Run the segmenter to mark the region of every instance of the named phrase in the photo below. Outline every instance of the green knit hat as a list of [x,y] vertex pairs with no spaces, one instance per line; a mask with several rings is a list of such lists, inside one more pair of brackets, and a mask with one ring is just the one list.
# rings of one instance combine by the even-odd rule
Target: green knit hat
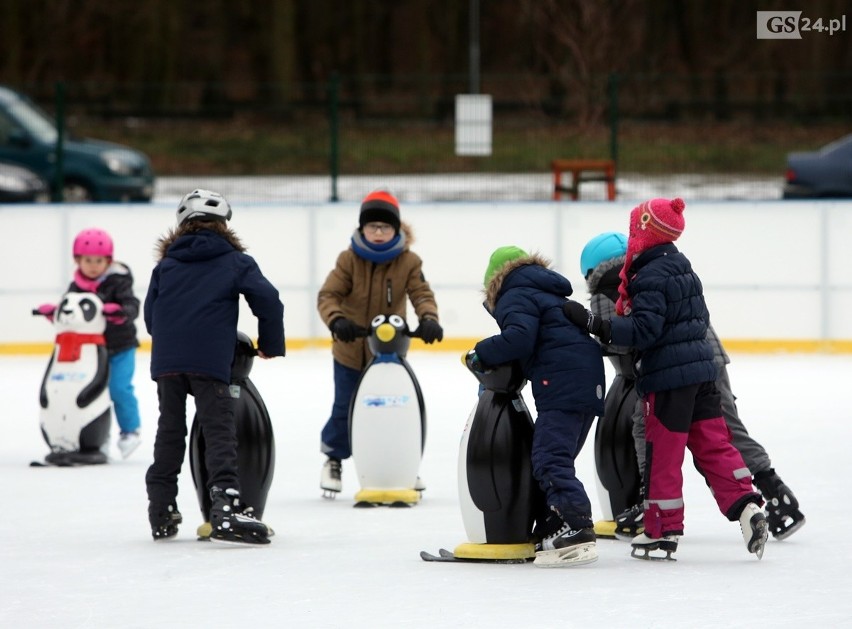
[[519,247],[513,246],[504,246],[496,249],[491,256],[484,277],[484,286],[487,288],[495,274],[506,264],[519,258],[528,257],[528,253]]

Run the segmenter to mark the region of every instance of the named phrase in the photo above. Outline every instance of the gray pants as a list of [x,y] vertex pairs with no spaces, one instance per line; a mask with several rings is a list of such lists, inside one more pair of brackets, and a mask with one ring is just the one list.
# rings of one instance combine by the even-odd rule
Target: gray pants
[[[721,403],[723,415],[727,425],[732,435],[732,443],[742,456],[752,475],[771,469],[771,462],[769,456],[761,444],[751,437],[739,417],[727,370],[725,365],[720,365],[719,376],[715,383],[721,395]],[[633,435],[640,475],[644,475],[645,461],[645,434],[644,405],[642,399],[638,398],[635,406],[633,418]]]

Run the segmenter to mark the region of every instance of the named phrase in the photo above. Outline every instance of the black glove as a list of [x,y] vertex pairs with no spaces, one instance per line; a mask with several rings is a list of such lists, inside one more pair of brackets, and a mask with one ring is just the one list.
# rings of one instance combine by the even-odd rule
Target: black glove
[[344,317],[338,317],[331,322],[330,329],[335,338],[343,342],[353,342],[358,338],[367,336],[367,330],[352,321]]
[[443,337],[443,329],[436,320],[426,318],[420,320],[418,328],[412,335],[413,336],[421,338],[426,344],[431,344],[437,341],[442,341]]
[[563,312],[568,319],[583,330],[598,336],[603,343],[609,343],[611,339],[611,322],[594,314],[579,303],[571,300],[567,300],[563,306]]
[[475,373],[485,373],[486,368],[476,353],[475,349],[472,349],[462,355],[462,361],[469,370]]

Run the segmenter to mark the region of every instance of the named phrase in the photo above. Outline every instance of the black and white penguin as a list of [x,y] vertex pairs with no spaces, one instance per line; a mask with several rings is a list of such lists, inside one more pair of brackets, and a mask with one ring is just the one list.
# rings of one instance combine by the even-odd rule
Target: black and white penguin
[[55,346],[40,388],[40,424],[42,433],[51,451],[45,458],[46,463],[56,465],[106,464],[111,420],[111,404],[108,388],[109,368],[108,355],[103,334],[106,327],[102,301],[96,294],[84,292],[68,292],[54,312]]
[[[238,446],[237,455],[241,502],[253,508],[255,517],[262,519],[274,474],[275,462],[275,444],[273,427],[267,408],[257,389],[249,377],[257,351],[248,335],[238,331],[234,357],[231,368],[231,394],[236,400],[235,420]],[[204,460],[205,445],[200,423],[196,415],[191,426],[189,452],[190,466],[202,515],[205,521],[198,529],[198,536],[203,539],[209,538],[210,526],[207,521],[211,506],[211,502],[207,485],[208,475]]]
[[405,358],[411,342],[407,324],[399,315],[378,315],[372,321],[368,344],[375,357],[361,374],[350,405],[349,424],[352,456],[361,489],[355,496],[356,506],[381,505],[399,506],[416,504],[420,499],[420,493],[415,489],[426,436],[426,417],[425,406],[420,386],[412,369]]
[[595,532],[600,537],[615,538],[615,517],[639,502],[641,482],[636,455],[633,433],[633,415],[638,398],[633,375],[632,355],[611,355],[610,359],[616,374],[606,394],[604,415],[598,419],[594,446],[597,488],[603,518],[595,523]]
[[513,362],[483,373],[472,371],[484,388],[463,432],[458,459],[458,479],[460,506],[468,542],[457,546],[453,553],[456,558],[482,560],[521,560],[535,558],[535,548],[530,539],[535,518],[546,509],[545,499],[533,476],[531,458],[534,424],[520,391],[526,383],[519,365]]

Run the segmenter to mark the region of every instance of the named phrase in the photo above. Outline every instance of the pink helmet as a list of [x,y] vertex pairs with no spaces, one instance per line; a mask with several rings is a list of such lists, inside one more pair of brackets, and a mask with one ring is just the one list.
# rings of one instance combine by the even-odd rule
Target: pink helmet
[[76,237],[73,244],[73,257],[86,255],[95,256],[102,256],[112,258],[114,249],[112,240],[110,236],[106,231],[95,228],[92,228],[81,231]]

